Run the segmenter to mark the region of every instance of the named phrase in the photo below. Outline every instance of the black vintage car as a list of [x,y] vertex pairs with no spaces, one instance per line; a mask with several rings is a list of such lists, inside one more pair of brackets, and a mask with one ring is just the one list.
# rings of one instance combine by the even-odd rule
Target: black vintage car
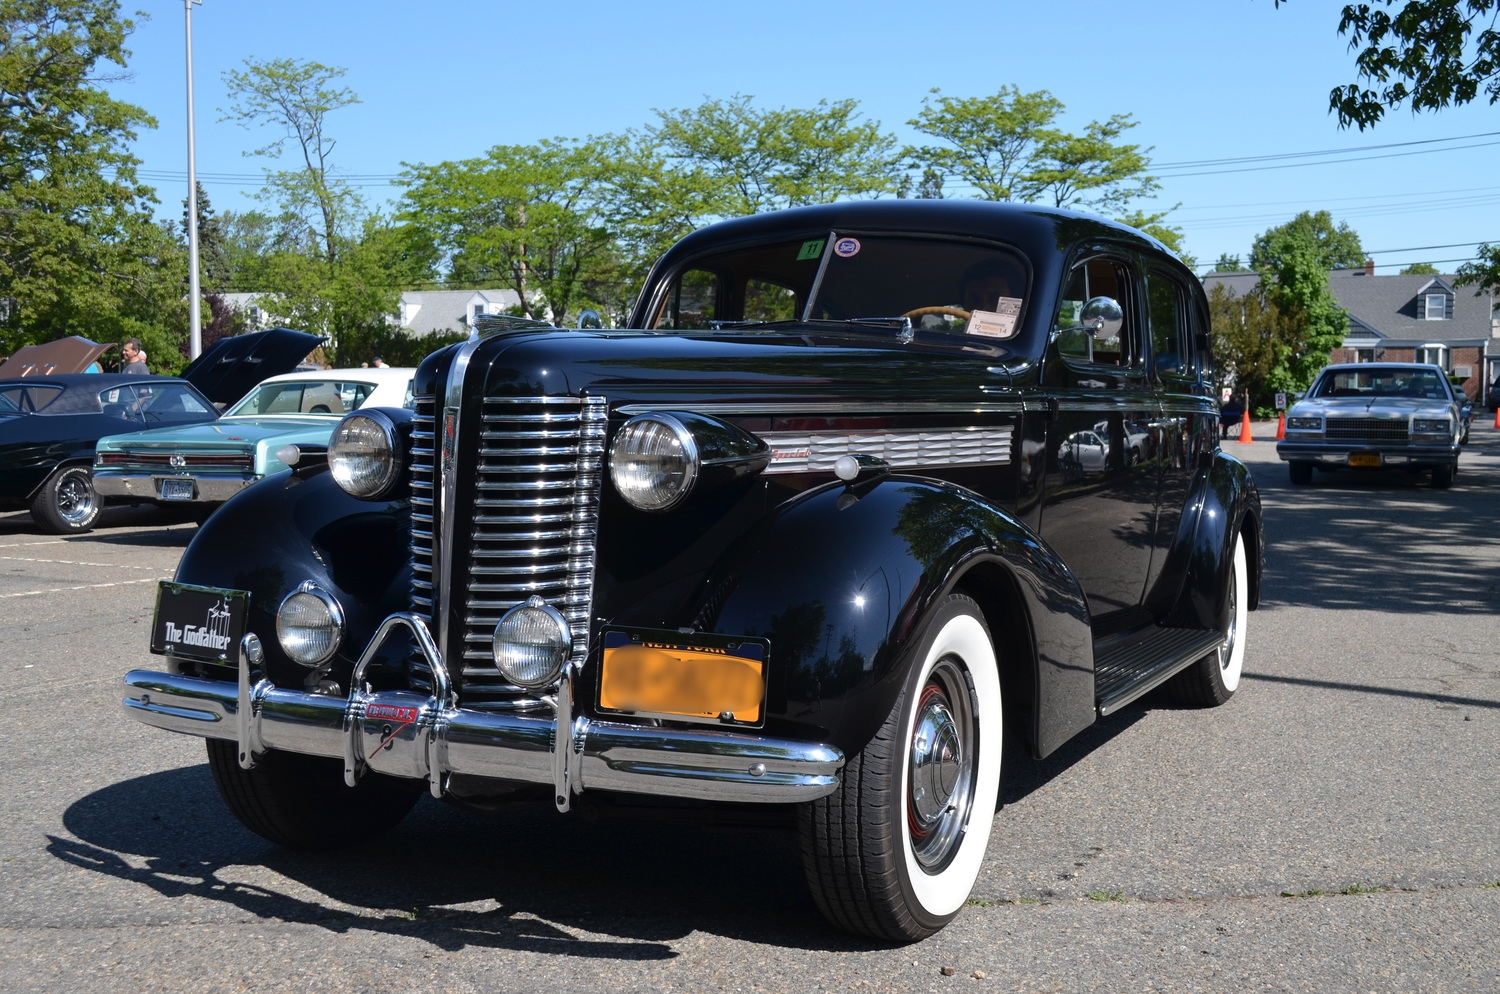
[[[104,504],[90,482],[95,446],[101,437],[145,428],[200,423],[218,418],[218,406],[236,400],[263,378],[285,372],[325,339],[289,329],[273,329],[219,340],[187,367],[182,378],[118,374],[50,374],[26,365],[23,374],[0,379],[0,511],[28,509],[39,526],[52,533],[75,534],[92,529]],[[9,370],[19,355],[3,368]]]
[[360,411],[343,419],[327,448],[236,496],[197,536],[159,596],[151,643],[166,665],[126,675],[126,711],[147,724],[206,737],[212,771],[227,805],[251,830],[286,846],[321,847],[359,841],[398,822],[422,788],[453,803],[483,808],[540,794],[562,811],[618,793],[795,806],[812,897],[835,924],[897,942],[928,936],[958,914],[980,870],[996,807],[1006,730],[1036,758],[1161,684],[1191,705],[1222,705],[1236,690],[1262,570],[1260,499],[1246,467],[1219,449],[1206,304],[1197,279],[1157,243],[1133,230],[1079,214],[998,204],[894,201],[800,209],[717,224],[685,238],[655,265],[626,330],[564,330],[498,320],[473,340],[429,355],[415,378],[415,411]]

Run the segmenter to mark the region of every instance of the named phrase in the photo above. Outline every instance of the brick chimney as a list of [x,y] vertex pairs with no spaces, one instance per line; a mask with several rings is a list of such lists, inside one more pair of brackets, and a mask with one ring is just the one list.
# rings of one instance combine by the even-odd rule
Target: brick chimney
[[1375,273],[1375,264],[1373,259],[1367,259],[1364,264],[1364,274],[1368,276],[1373,276]]

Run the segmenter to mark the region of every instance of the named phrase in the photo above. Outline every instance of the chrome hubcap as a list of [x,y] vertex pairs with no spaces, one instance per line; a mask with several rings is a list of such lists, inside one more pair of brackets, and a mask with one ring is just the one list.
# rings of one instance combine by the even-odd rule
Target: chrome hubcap
[[91,514],[94,503],[94,492],[86,479],[76,475],[72,475],[62,480],[57,489],[58,511],[63,518],[72,523],[84,522]]
[[974,787],[973,763],[976,751],[971,688],[960,663],[951,657],[940,660],[920,692],[909,749],[907,816],[913,852],[920,866],[936,873],[954,854],[968,821]]
[[1218,650],[1219,663],[1222,671],[1227,670],[1230,666],[1237,637],[1237,598],[1238,594],[1236,578],[1233,569],[1231,569],[1228,596],[1228,612],[1229,618],[1225,637]]

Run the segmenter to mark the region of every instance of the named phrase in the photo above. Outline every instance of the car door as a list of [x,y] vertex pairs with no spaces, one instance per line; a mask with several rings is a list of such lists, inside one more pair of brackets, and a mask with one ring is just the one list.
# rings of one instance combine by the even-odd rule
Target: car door
[[[1060,301],[1056,329],[1044,360],[1042,387],[1050,417],[1040,527],[1042,537],[1072,569],[1088,599],[1096,636],[1131,627],[1139,617],[1141,598],[1150,566],[1159,481],[1155,461],[1135,456],[1159,411],[1148,368],[1145,323],[1138,266],[1130,255],[1098,249],[1085,255],[1070,269]],[[1123,310],[1124,322],[1117,337],[1100,340],[1077,327],[1085,301],[1102,296],[1114,298]]]

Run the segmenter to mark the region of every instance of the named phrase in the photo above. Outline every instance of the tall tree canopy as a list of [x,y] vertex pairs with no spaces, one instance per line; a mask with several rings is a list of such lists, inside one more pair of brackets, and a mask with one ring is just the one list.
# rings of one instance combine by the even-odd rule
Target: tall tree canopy
[[1381,121],[1386,111],[1408,102],[1414,113],[1469,103],[1483,94],[1491,105],[1500,100],[1500,33],[1495,29],[1498,0],[1371,0],[1343,7],[1337,31],[1348,38],[1351,51],[1355,51],[1356,81],[1335,87],[1329,95],[1330,110],[1337,114],[1341,127],[1353,125],[1363,130]]
[[1311,250],[1318,265],[1324,270],[1361,267],[1366,259],[1359,235],[1344,222],[1335,223],[1329,211],[1315,212],[1303,211],[1286,223],[1269,229],[1254,239],[1249,258],[1250,269],[1257,270],[1276,266],[1279,257],[1294,248]]
[[155,335],[163,329],[153,322],[177,293],[179,264],[172,241],[152,219],[153,192],[136,180],[137,159],[128,151],[138,129],[155,125],[143,109],[112,98],[96,84],[124,68],[129,54],[123,45],[133,28],[113,0],[6,0],[0,7],[0,299],[0,354],[27,343],[51,340],[87,324],[98,337],[141,334],[165,361],[174,344]]

